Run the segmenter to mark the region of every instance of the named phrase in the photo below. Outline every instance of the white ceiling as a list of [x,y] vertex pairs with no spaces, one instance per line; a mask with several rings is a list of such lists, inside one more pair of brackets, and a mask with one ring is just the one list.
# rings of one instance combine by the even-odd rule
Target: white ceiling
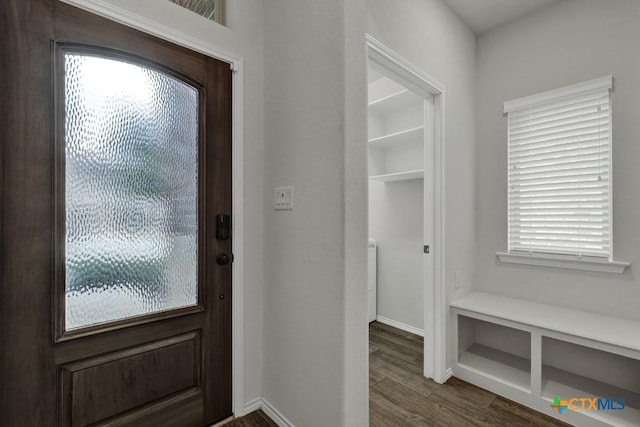
[[557,0],[445,0],[454,11],[469,27],[474,33],[478,35],[507,22],[520,17],[532,11]]

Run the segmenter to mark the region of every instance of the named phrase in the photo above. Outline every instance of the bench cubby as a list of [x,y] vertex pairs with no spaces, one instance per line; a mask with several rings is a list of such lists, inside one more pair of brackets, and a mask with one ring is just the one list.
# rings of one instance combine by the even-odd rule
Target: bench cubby
[[[640,322],[607,316],[479,292],[474,292],[451,303],[454,351],[453,370],[457,377],[568,423],[581,426],[640,426]],[[560,413],[550,407],[556,397],[569,402],[570,398],[601,399],[606,408],[599,410],[579,407],[581,401],[574,400],[571,408]],[[624,402],[624,409],[618,410],[620,402]]]

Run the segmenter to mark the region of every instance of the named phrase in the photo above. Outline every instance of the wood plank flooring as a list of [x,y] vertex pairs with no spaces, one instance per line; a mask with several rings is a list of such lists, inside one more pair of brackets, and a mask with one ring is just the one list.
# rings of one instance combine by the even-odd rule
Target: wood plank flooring
[[511,427],[530,426],[569,426],[564,423],[455,378],[451,378],[446,384],[440,385],[423,377],[423,338],[377,322],[372,322],[369,327],[370,347],[370,427],[409,426],[507,426]]
[[[477,426],[481,427],[498,426],[518,427],[549,426],[569,426],[564,423],[455,378],[451,378],[446,384],[440,385],[423,377],[423,341],[420,337],[374,321],[369,327],[370,365],[369,373],[370,409],[370,427],[435,426],[453,427],[462,426]],[[277,425],[264,413],[260,410],[224,425],[234,427],[273,427]]]
[[257,410],[245,416],[236,419],[224,425],[224,427],[278,427],[276,423],[272,420],[261,410]]

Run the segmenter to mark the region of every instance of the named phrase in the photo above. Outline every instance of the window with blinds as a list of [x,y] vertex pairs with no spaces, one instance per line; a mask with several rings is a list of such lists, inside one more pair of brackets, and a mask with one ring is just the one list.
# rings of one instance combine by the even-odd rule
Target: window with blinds
[[612,78],[610,76],[504,103],[508,120],[508,252],[555,254],[612,259],[611,228],[611,100]]

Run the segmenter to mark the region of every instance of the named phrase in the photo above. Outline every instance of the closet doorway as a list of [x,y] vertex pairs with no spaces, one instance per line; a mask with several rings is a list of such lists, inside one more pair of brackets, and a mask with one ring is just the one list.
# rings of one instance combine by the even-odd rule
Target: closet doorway
[[443,119],[444,87],[439,83],[380,42],[367,35],[368,59],[368,115],[369,277],[369,322],[373,321],[424,337],[422,356],[424,376],[440,383],[444,382],[451,374],[447,368],[446,299],[444,280],[444,246]]

